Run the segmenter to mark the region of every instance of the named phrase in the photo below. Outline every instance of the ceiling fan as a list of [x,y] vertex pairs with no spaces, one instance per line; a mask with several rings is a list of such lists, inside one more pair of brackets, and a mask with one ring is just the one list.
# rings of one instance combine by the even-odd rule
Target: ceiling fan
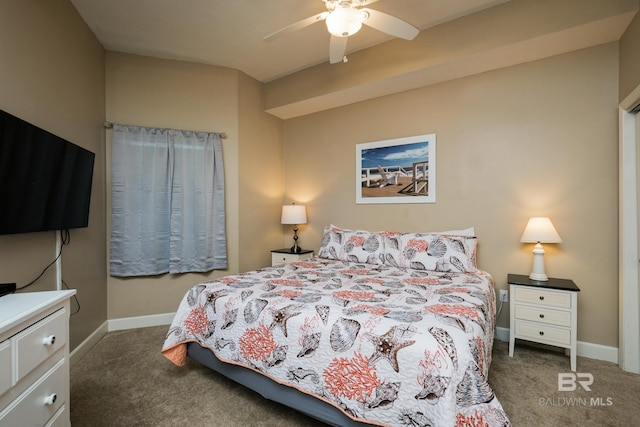
[[322,0],[328,10],[302,20],[287,26],[265,37],[264,41],[272,41],[287,33],[304,28],[320,21],[324,20],[331,35],[329,54],[331,64],[346,60],[345,54],[348,37],[358,32],[363,24],[383,32],[402,39],[411,40],[416,37],[420,30],[407,22],[385,13],[376,10],[363,7],[378,0]]

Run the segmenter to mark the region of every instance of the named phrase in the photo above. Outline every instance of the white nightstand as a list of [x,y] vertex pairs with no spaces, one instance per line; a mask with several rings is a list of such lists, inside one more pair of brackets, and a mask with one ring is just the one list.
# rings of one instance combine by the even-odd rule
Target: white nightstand
[[310,258],[313,256],[313,250],[302,250],[298,253],[294,253],[288,248],[283,248],[285,249],[272,250],[272,266],[283,264]]
[[571,370],[576,372],[577,334],[577,294],[580,290],[572,280],[551,278],[547,281],[535,281],[524,275],[508,274],[508,282],[510,286],[510,329],[509,356],[513,357],[516,338],[569,349]]

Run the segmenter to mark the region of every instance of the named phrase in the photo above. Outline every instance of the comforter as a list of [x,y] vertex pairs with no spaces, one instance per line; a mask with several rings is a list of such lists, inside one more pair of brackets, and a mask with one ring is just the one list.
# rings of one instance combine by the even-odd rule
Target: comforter
[[185,364],[187,342],[194,341],[211,350],[222,361],[243,366],[336,406],[353,419],[375,425],[392,426],[493,426],[511,425],[487,380],[493,342],[495,307],[493,279],[487,272],[449,273],[314,258],[307,260],[230,276],[197,285],[187,292],[180,304],[163,346],[162,353],[177,365]]

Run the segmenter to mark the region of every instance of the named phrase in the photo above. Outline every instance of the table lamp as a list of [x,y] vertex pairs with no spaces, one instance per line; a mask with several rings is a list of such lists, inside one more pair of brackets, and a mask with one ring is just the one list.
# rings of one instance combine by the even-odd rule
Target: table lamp
[[294,225],[293,229],[294,233],[293,239],[295,244],[291,247],[291,253],[300,253],[301,249],[297,242],[298,238],[297,232],[298,230],[297,225],[307,223],[306,209],[304,205],[290,204],[292,205],[283,205],[282,209],[281,220],[281,224],[290,224]]
[[562,240],[548,217],[531,217],[520,240],[523,243],[536,243],[533,252],[533,264],[531,273],[528,278],[537,281],[547,281],[549,277],[545,274],[544,259],[544,250],[541,243],[561,243]]

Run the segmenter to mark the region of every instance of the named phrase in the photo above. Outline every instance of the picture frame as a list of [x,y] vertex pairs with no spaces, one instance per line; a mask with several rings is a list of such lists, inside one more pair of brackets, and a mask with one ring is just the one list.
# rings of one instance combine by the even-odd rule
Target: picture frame
[[416,136],[362,143],[356,145],[356,204],[423,203],[436,203],[436,134],[425,134]]

